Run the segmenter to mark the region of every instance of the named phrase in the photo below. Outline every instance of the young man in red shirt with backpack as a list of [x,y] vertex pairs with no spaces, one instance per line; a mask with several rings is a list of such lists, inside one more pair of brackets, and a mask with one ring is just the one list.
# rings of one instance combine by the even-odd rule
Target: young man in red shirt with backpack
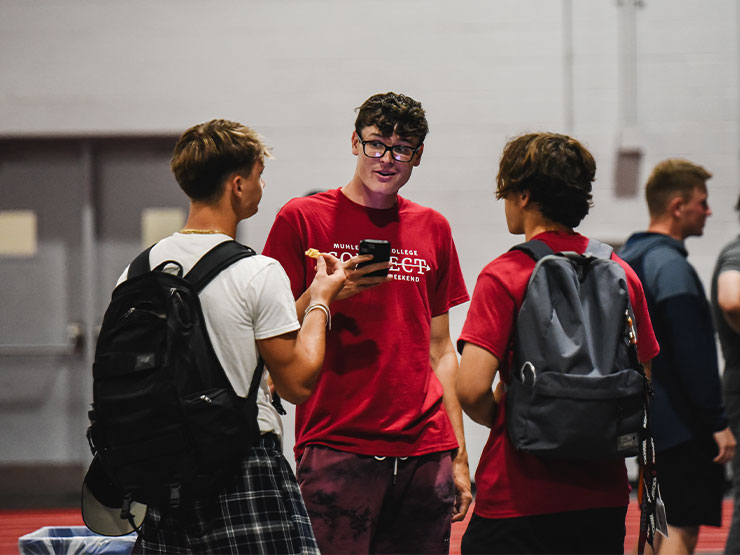
[[[492,429],[477,469],[475,510],[462,541],[462,553],[623,553],[625,518],[630,490],[624,460],[576,461],[543,458],[516,449],[507,431],[507,413],[505,385],[510,383],[515,346],[514,341],[517,318],[536,261],[520,250],[511,250],[492,261],[480,273],[458,345],[462,356],[456,389],[463,409],[473,420]],[[507,225],[511,233],[542,241],[555,252],[584,253],[590,240],[573,230],[588,212],[591,202],[591,184],[595,176],[595,163],[590,153],[574,138],[549,133],[531,133],[512,139],[504,149],[497,178],[496,197],[504,200]],[[646,365],[658,353],[658,346],[653,333],[641,284],[630,267],[612,253],[611,258],[623,267],[635,319],[638,357]],[[501,377],[496,389],[492,387],[497,373]]]

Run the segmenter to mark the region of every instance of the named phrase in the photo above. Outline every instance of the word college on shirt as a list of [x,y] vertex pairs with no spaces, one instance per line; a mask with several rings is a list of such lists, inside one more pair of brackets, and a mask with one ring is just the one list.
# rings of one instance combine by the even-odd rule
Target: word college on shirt
[[[418,251],[414,249],[404,249],[392,248],[391,252],[389,273],[394,279],[402,281],[410,281],[419,282],[419,276],[424,274],[431,269],[425,258],[419,258]],[[343,262],[357,255],[358,251],[358,246],[349,244],[339,243],[334,243],[333,247],[335,251],[329,253],[338,258]]]

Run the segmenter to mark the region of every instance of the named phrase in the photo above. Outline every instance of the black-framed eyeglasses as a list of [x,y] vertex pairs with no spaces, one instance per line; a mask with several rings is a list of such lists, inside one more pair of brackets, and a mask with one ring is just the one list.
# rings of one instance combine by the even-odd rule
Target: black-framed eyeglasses
[[389,146],[378,140],[364,140],[358,133],[358,139],[362,145],[364,155],[370,158],[382,158],[390,149],[392,158],[397,161],[407,163],[411,161],[416,153],[421,147],[423,143],[414,148],[406,145],[397,145]]

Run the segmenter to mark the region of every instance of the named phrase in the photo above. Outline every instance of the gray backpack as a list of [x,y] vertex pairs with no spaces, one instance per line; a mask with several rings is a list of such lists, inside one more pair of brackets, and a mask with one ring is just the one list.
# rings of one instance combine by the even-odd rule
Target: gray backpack
[[514,360],[506,397],[506,417],[509,436],[517,449],[543,457],[576,460],[606,460],[638,455],[647,434],[647,405],[651,388],[637,357],[634,321],[625,274],[621,266],[610,259],[612,247],[591,239],[585,254],[570,252],[556,253],[542,241],[532,240],[511,248],[527,253],[536,261],[517,320],[514,344]]

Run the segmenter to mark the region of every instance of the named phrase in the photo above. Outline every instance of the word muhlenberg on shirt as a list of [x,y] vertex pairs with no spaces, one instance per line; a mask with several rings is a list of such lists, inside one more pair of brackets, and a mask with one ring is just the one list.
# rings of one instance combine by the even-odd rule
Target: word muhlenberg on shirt
[[[393,248],[392,246],[391,252],[389,273],[395,280],[419,282],[421,276],[431,269],[426,259],[420,257],[417,250],[413,249]],[[337,257],[343,262],[358,254],[358,245],[338,243],[334,243],[333,247],[334,251],[330,251],[330,254]]]

